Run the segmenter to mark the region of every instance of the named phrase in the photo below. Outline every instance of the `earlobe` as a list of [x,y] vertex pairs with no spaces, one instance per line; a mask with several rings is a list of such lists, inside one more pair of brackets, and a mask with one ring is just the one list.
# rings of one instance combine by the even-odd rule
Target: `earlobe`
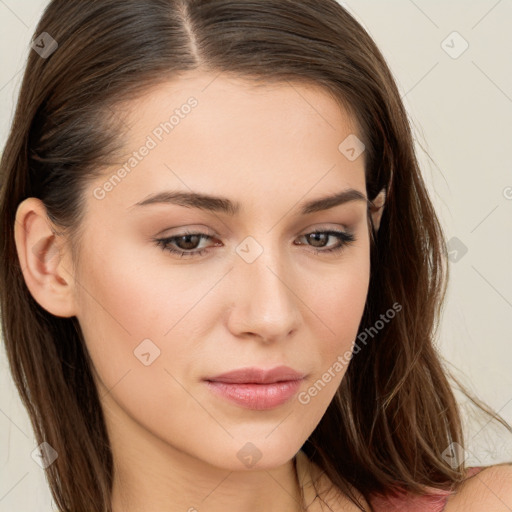
[[369,210],[372,218],[372,222],[375,230],[377,232],[379,228],[383,212],[385,207],[386,197],[386,189],[382,189],[373,201],[371,206]]
[[73,277],[68,255],[65,251],[65,247],[61,247],[62,241],[49,220],[43,202],[39,199],[31,197],[21,202],[17,210],[14,229],[15,244],[22,272],[27,286],[31,294],[41,307],[52,314],[59,317],[70,317],[75,315],[75,300],[73,292]]

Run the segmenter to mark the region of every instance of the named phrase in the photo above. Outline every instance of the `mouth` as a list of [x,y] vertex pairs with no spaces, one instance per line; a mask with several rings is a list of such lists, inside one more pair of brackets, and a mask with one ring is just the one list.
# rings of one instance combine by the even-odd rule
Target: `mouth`
[[244,408],[256,410],[262,410],[273,409],[282,405],[287,402],[297,393],[303,379],[291,381],[283,381],[267,384],[243,383],[230,383],[205,381],[210,390],[224,398]]
[[269,370],[254,367],[248,368],[242,368],[205,379],[205,383],[213,393],[241,407],[256,410],[262,410],[273,409],[282,405],[290,400],[298,391],[304,379],[305,375],[286,366],[280,366]]
[[270,384],[278,382],[299,380],[305,377],[305,375],[287,366],[283,365],[268,369],[253,367],[242,368],[234,370],[212,377],[205,379],[212,382],[218,382],[242,384]]

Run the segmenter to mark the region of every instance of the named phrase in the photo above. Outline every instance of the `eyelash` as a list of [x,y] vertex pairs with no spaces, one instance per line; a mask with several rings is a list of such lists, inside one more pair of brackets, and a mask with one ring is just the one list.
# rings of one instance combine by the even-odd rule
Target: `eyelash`
[[[173,254],[177,254],[181,257],[198,257],[209,251],[210,248],[205,248],[193,251],[185,251],[172,248],[170,244],[176,240],[188,236],[199,236],[201,240],[214,238],[213,237],[204,233],[192,232],[187,231],[176,236],[159,239],[155,239],[156,244],[161,247],[163,251],[167,251]],[[335,237],[343,244],[329,249],[319,250],[314,250],[314,254],[327,253],[338,253],[357,240],[352,233],[334,230],[327,230],[325,231],[319,230],[314,231],[301,236],[301,237],[317,234],[322,234]],[[298,244],[302,246],[307,244]]]

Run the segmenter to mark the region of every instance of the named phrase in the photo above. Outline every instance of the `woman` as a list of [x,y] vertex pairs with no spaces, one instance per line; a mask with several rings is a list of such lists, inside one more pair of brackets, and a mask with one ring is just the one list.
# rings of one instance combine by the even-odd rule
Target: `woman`
[[508,510],[512,501],[512,472],[509,465],[467,469],[459,410],[432,341],[446,287],[445,246],[442,231],[422,180],[404,107],[383,56],[363,28],[334,0],[282,1],[107,0],[79,2],[51,1],[38,25],[2,163],[1,217],[3,224],[1,300],[3,331],[13,377],[33,422],[54,500],[61,511],[273,511]]

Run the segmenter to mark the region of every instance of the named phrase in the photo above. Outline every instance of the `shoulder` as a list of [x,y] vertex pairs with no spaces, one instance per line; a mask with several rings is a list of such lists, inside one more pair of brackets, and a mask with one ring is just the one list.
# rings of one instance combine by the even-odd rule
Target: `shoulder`
[[[467,479],[453,492],[447,491],[437,492],[429,496],[418,496],[405,493],[396,495],[372,496],[370,500],[373,509],[379,512],[393,512],[406,510],[410,512],[420,511],[445,512],[512,512],[512,463],[508,463],[480,468],[471,468]],[[307,512],[323,512],[323,507],[315,508],[317,504],[315,498],[322,497],[327,489],[332,490],[332,484],[323,472],[317,466],[307,459],[306,455],[301,453],[297,458],[299,479],[305,486],[305,492],[306,502],[311,505]],[[333,501],[329,500],[330,510],[361,510],[339,494]],[[313,480],[318,484],[317,490],[321,493],[313,493],[310,487]],[[356,490],[355,493],[365,507],[369,504]]]
[[448,500],[445,510],[445,512],[479,512],[483,510],[487,512],[510,512],[512,509],[512,463],[507,463],[483,468],[479,472],[472,476],[462,483],[456,491]]

